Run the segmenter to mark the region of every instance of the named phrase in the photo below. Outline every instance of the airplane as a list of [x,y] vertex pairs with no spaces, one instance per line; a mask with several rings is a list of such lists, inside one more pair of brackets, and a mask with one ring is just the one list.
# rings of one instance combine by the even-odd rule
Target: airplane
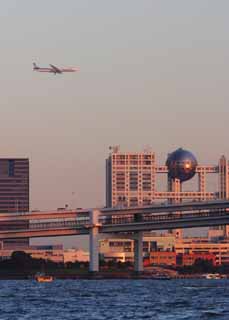
[[45,72],[52,73],[56,75],[57,74],[61,74],[65,72],[76,72],[80,70],[79,67],[75,67],[61,68],[55,66],[51,64],[49,68],[38,67],[36,63],[33,63],[33,71],[41,72]]

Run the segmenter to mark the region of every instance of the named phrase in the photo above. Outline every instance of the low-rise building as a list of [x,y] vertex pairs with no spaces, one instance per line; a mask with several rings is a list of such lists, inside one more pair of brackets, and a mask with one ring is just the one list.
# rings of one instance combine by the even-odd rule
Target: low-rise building
[[[148,253],[152,251],[174,251],[175,241],[175,236],[172,234],[163,234],[159,235],[155,232],[147,232],[149,233],[144,233],[143,242],[143,253]],[[121,238],[105,239],[101,240],[99,243],[99,249],[101,254],[122,253],[134,253],[134,240],[120,237]]]
[[194,264],[199,259],[204,260],[211,261],[214,266],[216,265],[216,257],[214,254],[210,253],[193,253],[189,254],[181,254],[177,255],[177,260],[176,264],[182,266],[190,266]]
[[163,251],[156,251],[154,252],[150,252],[150,264],[155,265],[161,265],[172,266],[176,266],[176,254],[175,252]]
[[215,260],[215,264],[218,265],[224,265],[229,264],[229,241],[225,240],[217,242],[211,242],[206,239],[184,238],[176,242],[175,246],[175,250],[177,254],[212,254],[216,257]]
[[14,250],[10,249],[0,249],[0,260],[10,259],[11,256],[13,252],[18,251],[22,251],[26,253],[31,255],[32,258],[36,259],[40,259],[49,260],[58,263],[74,262],[78,261],[81,262],[85,262],[89,261],[89,253],[79,249],[66,249],[64,250],[62,245],[39,245],[35,246],[31,246],[27,248],[22,250],[19,248],[15,248]]
[[78,261],[79,262],[88,262],[89,260],[89,252],[84,251],[80,249],[67,249],[63,251],[63,253],[64,263],[71,262],[73,263]]

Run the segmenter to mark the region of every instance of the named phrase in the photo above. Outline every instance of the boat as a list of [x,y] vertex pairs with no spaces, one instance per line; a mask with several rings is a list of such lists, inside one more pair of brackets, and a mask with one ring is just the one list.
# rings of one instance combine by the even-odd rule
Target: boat
[[52,282],[54,279],[54,277],[50,275],[40,274],[36,274],[35,277],[34,277],[37,282]]
[[227,277],[224,275],[222,275],[218,273],[211,273],[213,274],[208,274],[204,275],[205,279],[224,279]]

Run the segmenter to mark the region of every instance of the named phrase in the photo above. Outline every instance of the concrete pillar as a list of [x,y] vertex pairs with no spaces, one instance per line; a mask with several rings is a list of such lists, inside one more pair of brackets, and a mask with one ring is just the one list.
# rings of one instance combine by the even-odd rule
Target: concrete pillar
[[[219,198],[222,199],[228,199],[229,197],[229,168],[228,163],[225,157],[226,156],[222,156],[219,161],[219,167],[218,165],[219,171]],[[224,233],[224,237],[228,238],[229,234],[229,225],[225,225],[227,226],[223,226]]]
[[134,270],[137,272],[142,272],[143,270],[143,232],[141,231],[137,232],[136,232],[134,236]]
[[[182,185],[179,179],[171,179],[169,176],[168,179],[168,190],[169,192],[173,192],[175,193],[175,197],[171,199],[168,199],[169,203],[173,204],[177,203],[181,203],[182,201],[181,197],[180,199],[180,194],[182,190]],[[181,239],[183,238],[183,230],[181,229],[175,229],[171,230],[168,230],[168,233],[170,233],[174,234],[175,237]]]
[[98,223],[99,215],[99,210],[92,210],[90,213],[90,222],[91,226],[89,238],[90,259],[89,266],[89,271],[94,272],[98,272],[99,270],[99,241],[98,243],[99,237],[99,227]]
[[200,198],[199,200],[202,201],[207,200],[206,197],[206,169],[205,167],[201,167],[201,170],[198,175],[198,191],[201,193]]

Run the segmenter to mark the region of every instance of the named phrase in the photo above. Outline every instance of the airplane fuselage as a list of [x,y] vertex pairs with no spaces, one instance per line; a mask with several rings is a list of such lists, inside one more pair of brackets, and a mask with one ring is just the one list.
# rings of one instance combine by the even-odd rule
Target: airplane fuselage
[[59,68],[55,66],[50,64],[50,68],[44,68],[38,67],[34,62],[33,65],[33,70],[39,72],[51,73],[56,74],[61,74],[67,72],[75,72],[79,71],[79,67],[73,67],[63,68]]

